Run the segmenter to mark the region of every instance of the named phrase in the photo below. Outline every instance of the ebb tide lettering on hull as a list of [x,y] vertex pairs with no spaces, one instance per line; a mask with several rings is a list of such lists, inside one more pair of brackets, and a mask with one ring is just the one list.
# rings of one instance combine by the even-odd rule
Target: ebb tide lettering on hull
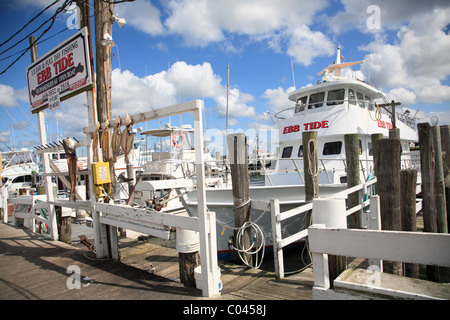
[[293,132],[299,132],[302,127],[304,131],[320,129],[321,128],[329,128],[329,120],[325,120],[320,122],[318,121],[314,122],[304,123],[303,126],[297,125],[288,126],[284,127],[283,132],[283,134],[285,134]]

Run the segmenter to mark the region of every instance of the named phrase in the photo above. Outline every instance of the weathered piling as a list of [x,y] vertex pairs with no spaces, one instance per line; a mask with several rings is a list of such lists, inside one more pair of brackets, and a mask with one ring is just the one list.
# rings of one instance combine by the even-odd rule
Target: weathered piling
[[436,203],[437,225],[439,233],[448,233],[447,222],[445,191],[443,163],[442,155],[441,138],[440,130],[439,126],[432,126],[431,131],[433,136],[433,140],[435,152],[435,172],[434,176],[435,184],[435,199]]
[[[360,184],[360,170],[359,157],[360,153],[359,142],[359,138],[358,134],[347,134],[344,136],[345,144],[347,180],[347,188],[350,188]],[[354,213],[348,217],[349,228],[361,228],[361,210],[359,210]],[[356,206],[360,203],[359,192],[354,192],[348,196],[347,204],[349,208]]]
[[[248,160],[247,153],[247,136],[243,133],[235,133],[227,136],[227,146],[229,154],[230,167],[232,180],[232,189],[234,208],[235,228],[240,228],[247,222],[251,221],[250,209],[249,186]],[[242,249],[248,249],[251,245],[251,228],[246,228],[243,233],[242,246],[241,248],[237,246],[238,239],[236,238],[237,230],[234,231],[235,248]],[[251,254],[244,254],[242,255],[250,265],[253,258]],[[237,263],[241,262],[237,254],[235,257]]]
[[[401,213],[402,231],[410,231],[414,232],[417,231],[416,216],[416,197],[417,175],[417,170],[413,169],[405,169],[400,171],[400,188],[402,193],[401,202]],[[404,275],[408,277],[417,278],[419,277],[419,264],[405,263],[404,268]]]
[[[380,197],[381,221],[382,230],[392,230],[401,231],[400,189],[400,159],[401,147],[399,139],[374,139],[376,153],[374,154],[375,172],[377,179],[377,190]],[[402,275],[402,263],[393,261],[383,261],[383,268],[384,272],[398,275]]]
[[447,230],[450,230],[450,170],[450,125],[444,125],[440,127],[441,139],[441,145],[443,156],[443,166],[445,186],[446,209],[447,213]]
[[[421,170],[422,187],[423,209],[424,232],[430,232],[435,233],[438,231],[437,224],[437,216],[435,198],[435,185],[434,181],[435,163],[435,152],[433,140],[433,136],[431,132],[431,127],[429,123],[419,123],[417,126],[418,130],[420,150]],[[427,278],[431,281],[439,281],[439,270],[437,266],[429,266],[427,268]]]

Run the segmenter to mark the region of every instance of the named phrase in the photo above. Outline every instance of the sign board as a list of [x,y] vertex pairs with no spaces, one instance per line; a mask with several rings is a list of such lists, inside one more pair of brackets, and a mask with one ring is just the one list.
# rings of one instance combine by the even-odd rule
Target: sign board
[[56,100],[62,101],[91,88],[92,84],[88,42],[87,28],[83,28],[72,36],[47,53],[38,60],[33,63],[26,69],[31,112],[36,112],[44,108],[48,107],[50,102],[54,102],[53,107],[57,106]]

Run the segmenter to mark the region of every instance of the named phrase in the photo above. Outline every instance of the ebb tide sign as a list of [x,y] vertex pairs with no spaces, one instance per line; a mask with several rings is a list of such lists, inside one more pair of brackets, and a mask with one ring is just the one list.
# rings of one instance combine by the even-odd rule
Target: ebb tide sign
[[87,28],[83,28],[72,36],[51,50],[29,66],[26,69],[31,112],[33,113],[48,107],[55,109],[59,107],[59,102],[91,88],[92,84],[87,32]]

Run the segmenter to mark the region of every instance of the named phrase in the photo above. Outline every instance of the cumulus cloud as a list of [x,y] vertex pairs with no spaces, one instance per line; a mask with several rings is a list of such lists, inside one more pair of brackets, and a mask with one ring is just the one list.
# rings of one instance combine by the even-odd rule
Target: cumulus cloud
[[279,87],[275,89],[269,89],[265,90],[263,97],[269,101],[267,103],[270,108],[270,110],[276,113],[277,112],[290,107],[293,107],[293,102],[292,102],[288,99],[289,93],[295,90],[295,88],[294,87],[290,87],[286,89],[286,90],[281,87]]
[[[112,111],[113,115],[122,114],[125,110],[129,113],[143,112],[152,108],[156,108],[174,104],[181,101],[192,99],[211,98],[215,103],[214,109],[218,115],[222,117],[226,115],[226,88],[222,83],[221,77],[215,74],[210,63],[204,62],[203,64],[191,65],[183,61],[178,61],[171,66],[168,71],[162,71],[158,73],[141,78],[126,70],[122,72],[118,69],[114,69],[112,75]],[[254,100],[253,96],[243,92],[237,88],[231,88],[229,95],[229,117],[252,117],[256,115],[255,108],[248,104]]]
[[287,53],[293,57],[295,61],[309,67],[313,61],[313,59],[319,56],[329,56],[333,54],[335,50],[335,46],[321,31],[311,31],[308,26],[304,25],[296,28],[292,33]]
[[442,83],[450,74],[450,62],[446,57],[450,49],[450,36],[445,32],[450,14],[450,8],[440,8],[417,14],[411,18],[409,23],[401,27],[396,34],[396,44],[387,43],[386,37],[379,36],[364,49],[370,52],[365,57],[365,65],[370,68],[370,80],[376,85],[385,90],[396,89],[393,94],[406,93],[405,98],[410,101],[429,103],[441,103],[450,100],[450,87]]
[[132,26],[141,31],[151,35],[160,35],[164,33],[164,28],[160,18],[161,13],[159,9],[152,5],[150,1],[141,1],[136,1],[130,2],[125,5],[116,5],[114,9],[115,13],[118,13],[119,17],[126,19],[127,25]]
[[14,107],[17,105],[17,101],[16,101],[14,88],[8,85],[6,85],[0,84],[0,105],[6,107]]

